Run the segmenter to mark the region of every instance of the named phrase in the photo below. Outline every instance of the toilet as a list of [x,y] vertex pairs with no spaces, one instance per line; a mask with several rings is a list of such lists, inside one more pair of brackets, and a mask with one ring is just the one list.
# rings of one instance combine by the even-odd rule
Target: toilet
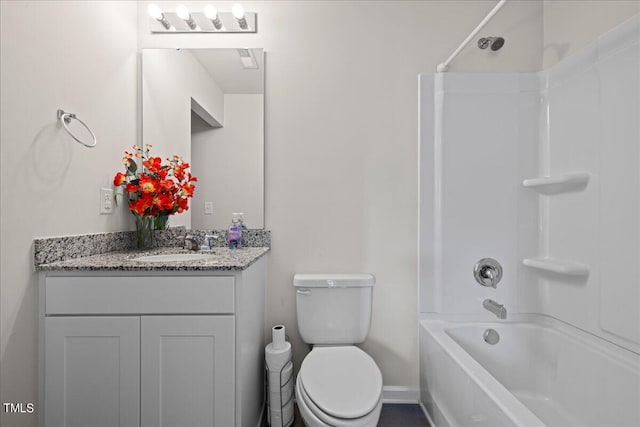
[[303,341],[314,346],[302,362],[295,385],[296,402],[305,424],[309,427],[354,427],[377,426],[382,406],[382,375],[374,360],[365,352],[354,345],[364,341],[369,333],[373,287],[376,278],[370,274],[295,274],[294,279],[298,328]]

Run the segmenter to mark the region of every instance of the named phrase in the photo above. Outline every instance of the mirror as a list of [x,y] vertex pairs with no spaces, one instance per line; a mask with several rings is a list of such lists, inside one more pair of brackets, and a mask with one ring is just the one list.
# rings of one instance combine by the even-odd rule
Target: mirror
[[243,212],[247,228],[264,228],[264,54],[262,49],[142,49],[142,143],[153,145],[150,155],[165,158],[178,154],[191,164],[191,173],[199,179],[188,212],[171,217],[171,226],[182,225],[195,229],[225,229],[230,225],[233,212]]

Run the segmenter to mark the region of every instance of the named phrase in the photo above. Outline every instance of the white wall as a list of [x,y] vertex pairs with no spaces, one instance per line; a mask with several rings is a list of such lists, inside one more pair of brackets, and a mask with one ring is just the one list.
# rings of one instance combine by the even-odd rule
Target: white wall
[[[99,215],[99,187],[111,188],[114,173],[122,168],[122,152],[136,142],[136,11],[134,2],[52,1],[1,1],[0,6],[0,63],[1,107],[0,138],[2,186],[0,220],[1,227],[0,296],[1,303],[0,402],[37,402],[37,294],[36,276],[33,271],[32,239],[36,237],[133,229],[132,216],[122,208],[114,215]],[[70,138],[56,122],[56,111],[59,107],[74,113],[90,126],[97,136],[98,146],[92,149],[84,148]],[[0,411],[0,424],[8,426],[36,425],[37,407],[35,415],[10,415]]]
[[[213,78],[188,50],[162,49],[149,49],[141,51],[142,63],[142,134],[143,144],[152,144],[151,155],[165,158],[180,154],[186,162],[191,162],[191,113],[193,100],[220,124],[224,124],[224,94]],[[190,229],[192,212],[190,210],[182,214],[171,216],[170,226],[184,225]],[[200,189],[197,183],[196,188]]]
[[640,13],[640,1],[634,0],[592,0],[586,1],[564,0],[544,0],[544,36],[543,67],[546,69],[580,50],[609,30],[615,27],[634,15]]
[[[495,1],[265,1],[245,3],[245,10],[257,12],[259,32],[254,35],[154,35],[149,33],[145,2],[139,3],[139,47],[263,47],[266,53],[265,122],[265,227],[273,231],[272,250],[269,257],[268,324],[284,323],[292,339],[297,367],[308,350],[297,335],[292,277],[295,272],[371,272],[376,276],[371,333],[363,347],[373,356],[383,372],[384,384],[411,387],[418,386],[417,311],[417,186],[418,72],[431,72],[460,43],[494,5]],[[452,65],[452,70],[489,71],[534,71],[540,68],[542,41],[542,3],[533,2],[510,2],[487,28],[486,34],[500,33],[517,48],[491,53],[470,48]],[[205,2],[184,2],[197,12]],[[163,9],[170,10],[178,2],[158,2]],[[219,10],[230,9],[231,2],[220,2]]]
[[[225,229],[230,225],[233,212],[243,212],[246,225],[250,228],[264,228],[264,129],[263,124],[264,96],[260,94],[224,94],[224,126],[220,128],[211,128],[196,117],[191,127],[192,169],[193,174],[198,177],[197,189],[191,202],[191,221],[193,229]],[[204,201],[213,201],[213,214],[209,215],[204,214]]]

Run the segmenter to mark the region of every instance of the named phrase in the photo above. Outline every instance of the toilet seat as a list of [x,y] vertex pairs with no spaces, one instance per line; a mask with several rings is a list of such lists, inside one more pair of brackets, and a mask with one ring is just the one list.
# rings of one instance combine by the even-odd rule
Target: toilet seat
[[297,380],[295,393],[296,395],[296,402],[301,415],[305,422],[305,425],[309,427],[375,427],[379,420],[382,407],[382,395],[377,403],[372,412],[362,417],[353,419],[344,419],[331,416],[323,412],[313,404],[300,382]]
[[313,418],[325,425],[345,427],[370,425],[375,426],[379,418],[382,401],[382,377],[379,369],[371,357],[363,351],[354,346],[340,346],[336,347],[315,347],[302,363],[296,384],[296,393],[300,406],[305,406],[304,412],[309,412],[313,414]]

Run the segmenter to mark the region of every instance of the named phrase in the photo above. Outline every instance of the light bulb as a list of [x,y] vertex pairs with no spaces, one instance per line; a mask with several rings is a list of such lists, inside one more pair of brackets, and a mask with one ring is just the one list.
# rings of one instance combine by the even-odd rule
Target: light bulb
[[238,4],[234,4],[232,8],[232,12],[234,17],[238,20],[240,20],[244,18],[245,13],[243,8],[242,5]]
[[209,19],[213,20],[217,19],[218,14],[214,6],[208,4],[208,5],[205,6],[203,11],[205,16]]
[[147,10],[148,10],[148,14],[154,19],[158,20],[162,20],[164,16],[160,8],[155,4],[149,4]]
[[183,5],[181,4],[176,7],[176,13],[179,18],[186,21],[190,19],[191,17],[189,10]]

